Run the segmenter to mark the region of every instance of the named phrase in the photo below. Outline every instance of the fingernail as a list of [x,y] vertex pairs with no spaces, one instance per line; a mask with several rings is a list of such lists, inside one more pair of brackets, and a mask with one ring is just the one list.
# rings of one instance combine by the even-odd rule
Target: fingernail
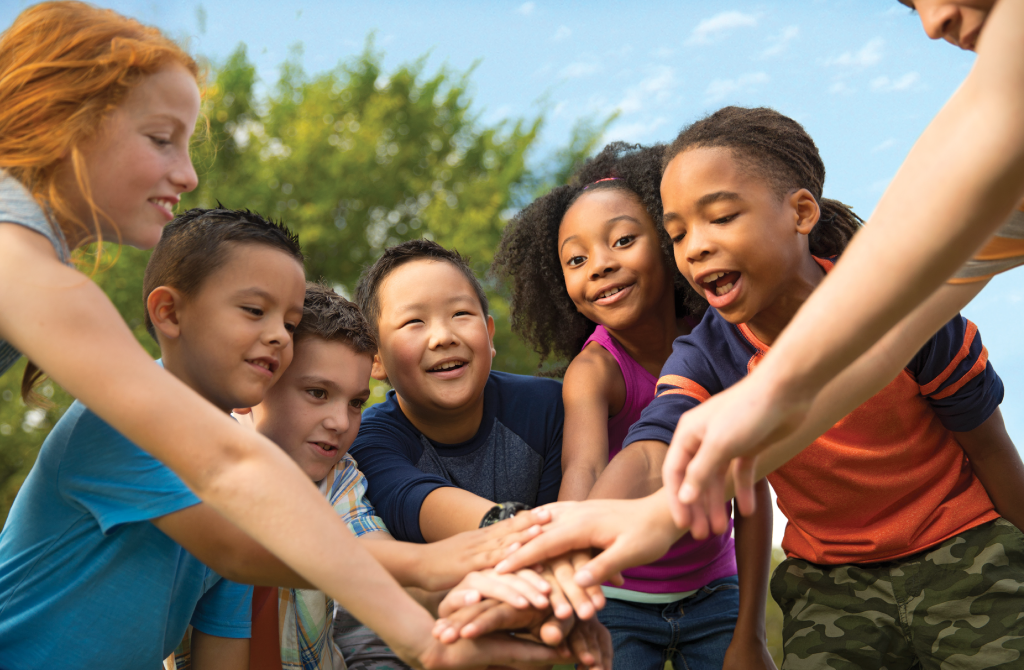
[[[495,567],[496,572],[503,573],[507,571],[508,567],[508,561],[500,561]],[[512,553],[511,549],[508,553]]]
[[679,499],[684,503],[688,504],[694,502],[696,499],[696,490],[692,485],[684,483],[681,488],[679,494]]
[[559,605],[555,612],[557,618],[562,619],[568,618],[572,613],[572,608],[568,605],[563,604]]
[[526,608],[529,604],[525,597],[520,597],[515,599],[516,605],[521,608]]
[[522,547],[521,543],[515,542],[507,548],[506,553],[506,555],[510,554]]
[[539,525],[535,525],[530,527],[527,531],[531,536],[534,536],[538,534],[542,531],[541,527]]

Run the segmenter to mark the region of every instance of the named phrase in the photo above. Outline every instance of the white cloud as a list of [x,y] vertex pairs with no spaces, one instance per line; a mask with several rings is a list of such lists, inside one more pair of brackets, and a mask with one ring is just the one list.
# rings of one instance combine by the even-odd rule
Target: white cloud
[[694,28],[687,43],[692,44],[707,44],[728,31],[742,27],[753,27],[757,25],[758,17],[752,14],[747,14],[737,11],[725,11],[702,21]]
[[873,153],[877,153],[885,150],[892,147],[896,144],[896,138],[888,138],[870,150]]
[[828,92],[835,94],[852,94],[856,90],[847,85],[847,83],[843,81],[837,81],[831,85]]
[[920,77],[917,72],[910,72],[895,80],[891,79],[887,76],[881,76],[871,81],[871,86],[874,90],[885,91],[903,91],[910,88],[919,81]]
[[717,79],[712,81],[708,86],[705,92],[706,102],[717,102],[738,92],[748,90],[758,85],[766,83],[771,79],[765,72],[756,72],[741,75],[733,79]]
[[799,36],[800,31],[798,26],[789,26],[783,29],[780,34],[771,39],[771,44],[760,53],[761,57],[766,58],[777,55],[785,51],[789,43]]
[[660,66],[654,70],[653,74],[647,77],[634,86],[627,89],[625,96],[618,105],[618,109],[624,114],[628,114],[639,111],[649,105],[666,102],[675,86],[675,76],[673,68],[666,66]]
[[598,64],[593,62],[576,62],[568,65],[560,71],[561,77],[572,78],[576,78],[588,76],[597,73],[600,69]]
[[571,29],[564,25],[560,25],[554,34],[551,39],[556,42],[562,41],[569,38],[572,34]]
[[536,8],[536,2],[528,1],[519,6],[516,10],[516,12],[524,16],[531,16],[534,12]]
[[883,53],[884,40],[881,38],[874,38],[867,43],[861,49],[856,52],[845,52],[839,56],[828,61],[830,65],[861,67],[866,67],[874,65],[881,61]]

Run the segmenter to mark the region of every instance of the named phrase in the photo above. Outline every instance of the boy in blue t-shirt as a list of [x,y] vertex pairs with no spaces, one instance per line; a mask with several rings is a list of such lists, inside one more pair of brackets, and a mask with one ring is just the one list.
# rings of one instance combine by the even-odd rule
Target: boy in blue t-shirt
[[[251,587],[228,582],[221,574],[237,579],[303,583],[285,569],[264,577],[253,573],[248,552],[236,548],[254,544],[241,533],[224,533],[224,519],[204,505],[170,470],[121,435],[77,401],[56,424],[15,501],[0,540],[0,666],[8,670],[61,667],[156,668],[176,646],[190,623],[194,628],[193,667],[246,668],[248,663]],[[255,405],[292,360],[291,333],[302,316],[305,282],[298,240],[287,229],[251,213],[219,210],[191,210],[168,225],[147,267],[144,284],[148,328],[160,344],[165,368],[223,411]]]
[[404,541],[433,542],[480,526],[486,517],[497,519],[513,505],[497,510],[495,503],[516,503],[533,506],[556,501],[560,483],[563,412],[559,382],[491,371],[494,326],[483,289],[463,257],[428,240],[412,240],[390,248],[360,277],[356,299],[379,343],[371,374],[393,386],[385,401],[364,412],[361,429],[351,449],[369,483],[369,498],[394,536]]

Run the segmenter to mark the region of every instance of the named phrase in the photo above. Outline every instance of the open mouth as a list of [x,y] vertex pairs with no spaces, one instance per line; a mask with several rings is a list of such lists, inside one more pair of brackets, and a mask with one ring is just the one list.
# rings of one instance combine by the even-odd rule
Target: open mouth
[[335,446],[327,443],[321,442],[310,442],[325,454],[323,455],[330,456],[334,456],[339,449]]
[[701,279],[700,283],[705,290],[717,296],[722,296],[730,292],[740,277],[740,273],[736,271],[717,271],[709,274]]
[[604,290],[593,298],[593,302],[600,305],[610,304],[625,297],[633,286],[633,284],[628,285],[614,286]]
[[169,198],[153,198],[148,201],[161,210],[169,220],[174,218],[174,209],[177,203],[177,200],[173,200]]
[[272,377],[277,368],[277,362],[266,358],[260,358],[256,359],[248,359],[245,361],[254,367],[267,371],[265,372]]
[[446,361],[438,364],[427,371],[433,373],[438,372],[446,372],[460,369],[466,365],[466,361],[451,360],[453,361]]

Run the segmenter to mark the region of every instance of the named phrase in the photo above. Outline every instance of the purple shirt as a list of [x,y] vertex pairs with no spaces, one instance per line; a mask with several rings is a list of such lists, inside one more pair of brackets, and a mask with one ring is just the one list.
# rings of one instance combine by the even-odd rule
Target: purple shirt
[[[728,531],[721,535],[713,535],[704,540],[695,540],[688,533],[675,543],[663,557],[653,563],[623,571],[625,582],[622,588],[634,591],[656,594],[686,592],[696,590],[713,581],[737,573],[734,545],[731,535],[732,523],[730,519]],[[642,410],[654,399],[657,379],[637,362],[607,331],[603,325],[599,325],[584,345],[594,342],[606,349],[616,360],[624,378],[626,394],[622,409],[608,420],[608,438],[609,460],[621,451],[623,441],[629,429],[640,417]]]

